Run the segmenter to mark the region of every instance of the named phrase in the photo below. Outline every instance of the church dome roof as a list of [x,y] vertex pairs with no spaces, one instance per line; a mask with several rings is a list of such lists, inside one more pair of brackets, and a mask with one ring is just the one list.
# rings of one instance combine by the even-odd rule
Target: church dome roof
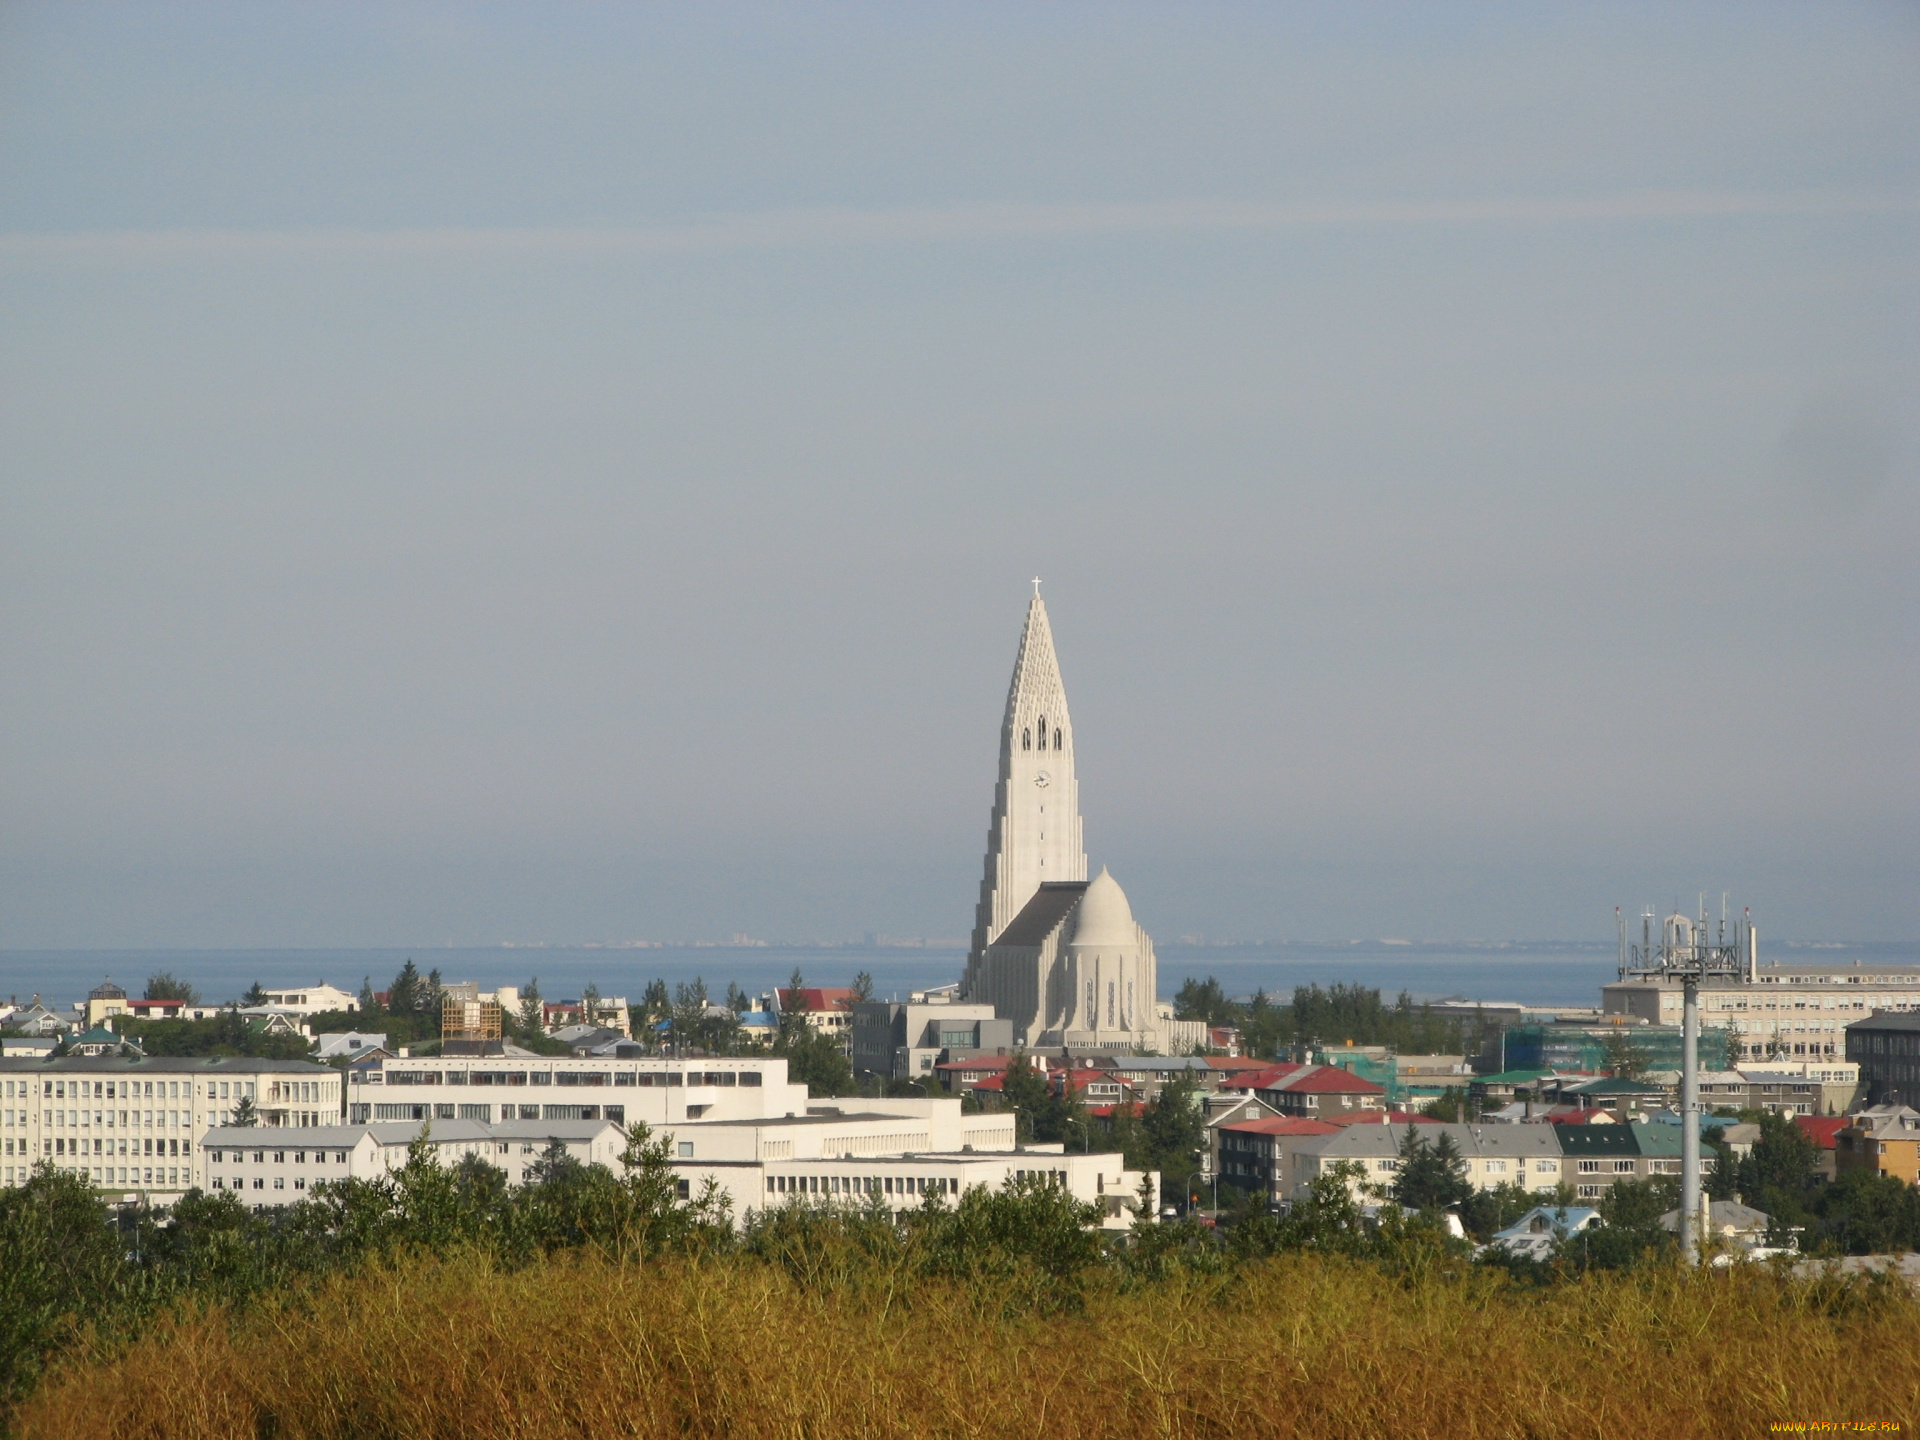
[[1121,888],[1104,866],[1102,871],[1088,886],[1076,909],[1074,929],[1071,944],[1078,947],[1131,947],[1137,943],[1137,932],[1128,901]]

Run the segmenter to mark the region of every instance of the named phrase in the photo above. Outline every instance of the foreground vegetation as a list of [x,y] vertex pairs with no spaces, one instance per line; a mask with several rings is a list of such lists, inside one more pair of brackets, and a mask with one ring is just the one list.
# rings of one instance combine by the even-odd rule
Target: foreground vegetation
[[421,1149],[389,1180],[341,1183],[271,1218],[221,1196],[191,1195],[164,1226],[145,1215],[115,1225],[85,1186],[49,1171],[0,1199],[0,1364],[16,1433],[29,1436],[251,1437],[645,1435],[1392,1435],[1433,1436],[1758,1435],[1775,1419],[1920,1419],[1920,1308],[1904,1285],[1880,1280],[1796,1280],[1753,1265],[1685,1274],[1659,1246],[1632,1251],[1599,1269],[1572,1246],[1551,1265],[1482,1266],[1422,1218],[1365,1225],[1342,1183],[1330,1178],[1286,1219],[1250,1213],[1224,1231],[1145,1223],[1119,1242],[1086,1228],[1091,1213],[1055,1189],[1024,1184],[906,1213],[788,1209],[757,1217],[738,1235],[712,1198],[679,1201],[663,1147],[639,1132],[620,1175],[551,1157],[517,1190],[477,1159],[444,1171]]

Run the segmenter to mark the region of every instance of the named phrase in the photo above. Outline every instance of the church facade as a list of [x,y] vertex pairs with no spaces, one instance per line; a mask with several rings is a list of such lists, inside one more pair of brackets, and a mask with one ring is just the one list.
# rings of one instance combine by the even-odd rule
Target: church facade
[[1072,728],[1048,617],[1036,583],[1022,635],[1001,729],[999,766],[981,888],[961,999],[993,1007],[996,1017],[1011,1021],[1016,1044],[1137,1051],[1162,1049],[1156,961],[1151,940],[1134,919],[1122,887],[1104,870],[1090,882],[1083,844]]

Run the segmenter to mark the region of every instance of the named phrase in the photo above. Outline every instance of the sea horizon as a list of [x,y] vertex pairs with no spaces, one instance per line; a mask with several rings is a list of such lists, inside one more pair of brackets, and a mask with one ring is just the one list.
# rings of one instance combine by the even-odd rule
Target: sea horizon
[[[700,978],[717,1000],[732,981],[753,995],[787,983],[796,968],[810,985],[846,986],[863,970],[872,977],[876,998],[895,998],[959,979],[965,962],[964,945],[757,942],[748,944],[504,944],[480,946],[45,948],[0,949],[0,994],[67,1004],[107,978],[138,995],[151,974],[168,971],[217,1004],[237,996],[256,980],[269,988],[323,982],[357,993],[364,980],[383,990],[408,958],[424,973],[438,969],[446,982],[473,980],[488,988],[536,979],[546,998],[575,998],[587,984],[634,1001],[651,979],[678,985]],[[1616,977],[1617,947],[1613,941],[1361,939],[1157,944],[1161,998],[1170,1000],[1187,979],[1217,978],[1230,995],[1246,996],[1261,988],[1283,1002],[1296,986],[1355,984],[1421,1000],[1462,999],[1552,1007],[1597,1006],[1600,986]],[[1920,966],[1920,941],[1762,941],[1761,959],[1912,959]]]

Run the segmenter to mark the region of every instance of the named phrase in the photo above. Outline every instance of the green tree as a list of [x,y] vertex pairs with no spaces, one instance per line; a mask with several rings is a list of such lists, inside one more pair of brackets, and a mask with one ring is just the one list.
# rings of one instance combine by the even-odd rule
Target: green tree
[[194,987],[185,981],[178,978],[169,971],[161,971],[150,975],[146,983],[145,998],[149,1000],[179,1000],[191,1007],[199,1004],[199,996]]
[[1015,1054],[1002,1075],[1001,1102],[1016,1115],[1016,1138],[1021,1144],[1039,1140],[1038,1128],[1050,1115],[1052,1095],[1045,1078],[1024,1053]]
[[1606,1073],[1620,1079],[1637,1080],[1644,1078],[1647,1067],[1646,1054],[1624,1030],[1613,1030],[1604,1039],[1602,1066]]
[[0,1190],[0,1271],[7,1278],[0,1285],[0,1408],[25,1395],[53,1354],[81,1337],[85,1320],[100,1314],[124,1282],[126,1244],[109,1221],[109,1212],[87,1181],[44,1163],[34,1166],[25,1183]]
[[806,1086],[810,1094],[816,1096],[840,1096],[855,1093],[854,1078],[848,1057],[835,1039],[806,1025],[803,1020],[800,1025],[789,1030],[784,1025],[773,1046],[773,1053],[787,1058],[789,1079]]
[[420,1010],[424,992],[423,981],[413,960],[409,957],[390,985],[386,1009],[397,1015],[410,1015]]
[[254,1100],[250,1097],[243,1096],[237,1103],[233,1112],[231,1124],[236,1127],[246,1128],[257,1126],[258,1118]]
[[256,979],[242,996],[240,1002],[242,1006],[251,1008],[265,1005],[267,1001],[267,994],[260,982]]
[[1176,1018],[1191,1021],[1201,1021],[1213,1025],[1233,1023],[1239,1018],[1219,982],[1209,975],[1203,982],[1189,977],[1176,993],[1174,1004]]
[[358,1001],[359,1009],[363,1017],[376,1017],[382,1009],[371,987],[370,976],[363,976],[363,983],[359,993]]
[[1467,1165],[1449,1133],[1443,1129],[1431,1145],[1418,1126],[1410,1122],[1399,1146],[1399,1165],[1390,1193],[1399,1204],[1426,1211],[1438,1211],[1465,1202],[1473,1193],[1467,1177]]
[[862,969],[855,976],[851,987],[853,1000],[857,1002],[865,1002],[872,999],[874,983],[871,974]]
[[725,1002],[726,1006],[737,1015],[750,1011],[752,1002],[750,998],[735,981],[729,980]]
[[544,1007],[537,977],[530,977],[526,985],[522,988],[518,1019],[520,1033],[523,1039],[531,1041],[545,1038]]

